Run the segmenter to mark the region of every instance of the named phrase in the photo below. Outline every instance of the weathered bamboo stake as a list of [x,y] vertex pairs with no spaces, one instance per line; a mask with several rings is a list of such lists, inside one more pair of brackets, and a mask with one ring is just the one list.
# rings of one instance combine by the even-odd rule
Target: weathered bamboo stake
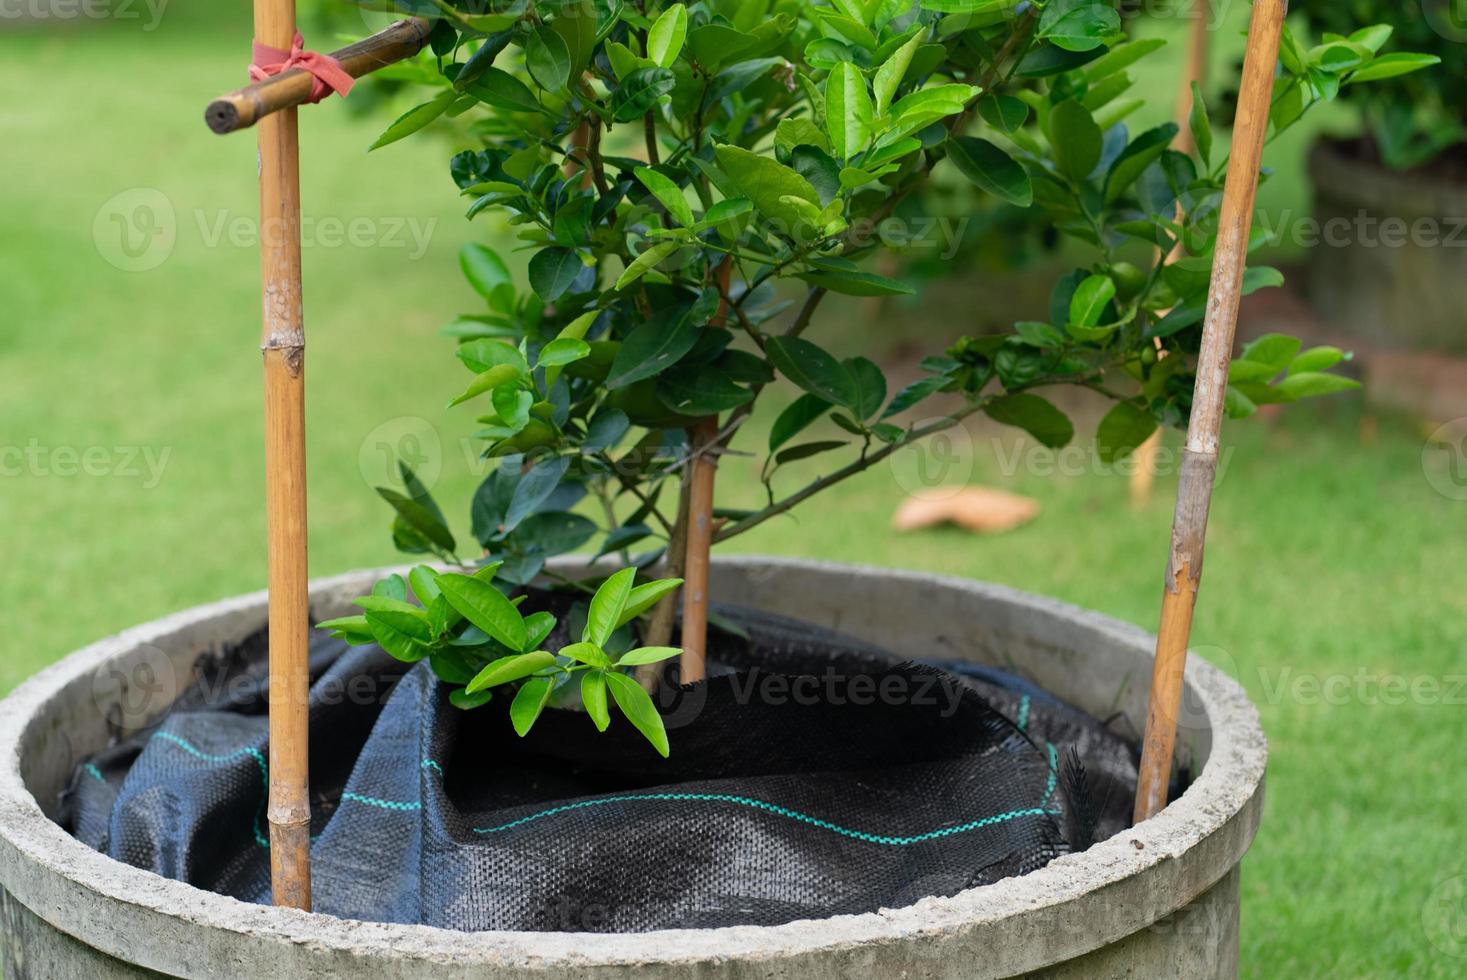
[[1287,0],[1254,0],[1223,199],[1189,426],[1180,475],[1134,813],[1137,823],[1156,814],[1165,806],[1174,749],[1187,647],[1203,562],[1206,528],[1217,463],[1219,435],[1262,155],[1268,128],[1272,90]]
[[[1194,82],[1200,86],[1205,85],[1208,60],[1210,0],[1195,0],[1185,69],[1179,80],[1179,89],[1176,101],[1176,120],[1179,126],[1179,132],[1174,145],[1179,152],[1191,154],[1196,148],[1189,124],[1193,98],[1192,87]],[[1131,505],[1136,508],[1143,507],[1149,500],[1154,483],[1156,459],[1162,436],[1158,429],[1135,450],[1129,485]],[[1179,241],[1165,261],[1174,261],[1180,254],[1182,247]],[[1160,351],[1162,346],[1159,339],[1155,344]]]
[[[715,528],[713,514],[716,477],[719,428],[717,416],[702,420],[689,430],[692,456],[688,478],[688,515],[686,531],[686,555],[684,564],[681,672],[681,683],[690,684],[703,680],[706,674],[708,595],[712,540]],[[722,297],[728,296],[731,273],[731,257],[726,257],[714,271]],[[722,300],[711,326],[723,326],[727,313],[727,300]]]
[[[218,98],[207,107],[204,119],[215,133],[225,134],[249,127],[271,114],[302,105],[309,98],[313,84],[313,75],[297,67]],[[415,55],[427,42],[432,26],[423,18],[411,18],[394,23],[379,33],[341,49],[331,55],[352,78],[358,78]],[[256,37],[262,42],[286,51],[290,49],[294,34],[293,26],[291,33],[273,43],[262,37]]]
[[[269,604],[269,796],[267,809],[274,905],[311,909],[308,766],[308,638],[307,533],[304,410],[304,342],[302,308],[297,111],[293,106],[267,116],[258,127],[263,315],[262,344],[264,362]],[[255,0],[255,36],[262,44],[289,49],[295,30],[295,0]]]

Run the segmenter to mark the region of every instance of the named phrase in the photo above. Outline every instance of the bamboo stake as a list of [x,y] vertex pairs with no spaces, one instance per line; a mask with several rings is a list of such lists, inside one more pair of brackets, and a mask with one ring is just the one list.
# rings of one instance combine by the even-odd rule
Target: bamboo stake
[[[1174,146],[1179,152],[1190,154],[1197,148],[1189,125],[1192,103],[1192,83],[1205,84],[1209,44],[1208,21],[1210,14],[1210,0],[1195,0],[1193,7],[1194,17],[1191,27],[1185,69],[1180,78],[1176,106],[1176,120],[1180,128]],[[1148,502],[1154,484],[1156,459],[1162,436],[1159,428],[1135,450],[1129,486],[1131,504],[1135,508],[1141,508]],[[1180,241],[1167,258],[1167,262],[1175,261],[1182,249]],[[1155,343],[1158,350],[1163,350],[1159,338]]]
[[1203,563],[1207,519],[1217,463],[1218,442],[1263,148],[1267,133],[1272,90],[1287,0],[1254,0],[1218,233],[1201,349],[1177,497],[1134,813],[1136,823],[1157,814],[1165,805],[1174,749],[1187,647]]
[[[273,904],[309,910],[311,906],[308,769],[308,617],[306,489],[304,421],[304,342],[302,309],[297,110],[291,106],[264,118],[259,128],[259,160],[263,315],[262,344],[264,362],[269,601],[269,793],[268,808]],[[255,0],[255,36],[261,43],[288,49],[295,31],[295,0]]]
[[[250,127],[269,115],[304,104],[312,91],[313,75],[301,69],[292,69],[215,99],[206,109],[205,119],[211,130],[222,135]],[[431,27],[423,18],[411,18],[394,23],[377,34],[341,49],[331,55],[352,78],[358,78],[415,55],[427,42]],[[259,41],[284,50],[290,49],[294,34],[290,34],[273,42],[256,34]]]

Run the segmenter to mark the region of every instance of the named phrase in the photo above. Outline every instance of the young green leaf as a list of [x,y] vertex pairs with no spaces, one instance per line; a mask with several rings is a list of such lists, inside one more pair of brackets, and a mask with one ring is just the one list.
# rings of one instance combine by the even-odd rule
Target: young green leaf
[[667,209],[668,213],[680,226],[689,227],[695,225],[691,208],[680,187],[673,181],[659,172],[648,167],[637,167],[635,173],[637,178],[657,199]]
[[493,694],[492,690],[484,690],[474,694],[469,694],[466,690],[458,689],[451,691],[449,696],[450,702],[453,706],[462,710],[471,710],[482,706],[492,700]]
[[681,247],[683,243],[676,241],[665,241],[653,245],[634,259],[626,268],[615,284],[617,291],[622,290],[647,274],[657,265]]
[[453,608],[489,636],[514,651],[524,651],[528,634],[524,619],[519,612],[499,590],[485,581],[456,573],[446,573],[439,576],[438,585]]
[[874,109],[877,114],[885,113],[891,103],[907,72],[916,51],[924,42],[924,34],[918,33],[911,38],[886,59],[877,71],[873,79]]
[[821,200],[816,188],[799,173],[769,157],[733,145],[723,144],[715,149],[718,164],[737,188],[740,195],[752,201],[755,207],[767,217],[781,224],[785,232],[795,232],[806,219],[798,208],[783,202],[785,197],[798,197],[820,208]]
[[1442,60],[1439,56],[1427,54],[1401,53],[1394,53],[1377,57],[1350,75],[1345,84],[1353,84],[1397,77],[1439,64]]
[[597,643],[586,641],[567,645],[559,650],[559,655],[595,668],[603,668],[611,666],[612,662],[610,658]]
[[526,736],[542,712],[549,699],[553,689],[553,682],[550,678],[532,677],[522,685],[513,700],[510,710],[511,721],[515,731],[521,737]]
[[667,7],[648,31],[647,48],[647,57],[661,68],[671,68],[683,48],[688,30],[688,17],[686,7],[680,3]]
[[1069,316],[1069,324],[1081,327],[1091,327],[1100,323],[1106,307],[1116,295],[1116,284],[1107,276],[1093,275],[1088,277],[1079,284],[1070,303]]
[[626,568],[612,575],[598,588],[590,603],[583,639],[602,648],[608,643],[619,622],[629,600],[636,574],[636,568]]
[[629,594],[621,614],[615,625],[620,627],[648,610],[655,605],[665,596],[677,590],[684,581],[680,578],[671,578],[653,581],[633,588]]
[[647,692],[634,680],[627,675],[616,672],[606,672],[605,677],[615,702],[634,727],[649,741],[657,752],[665,758],[671,755],[664,724]]
[[582,675],[580,688],[583,707],[598,731],[605,732],[610,724],[610,716],[607,698],[607,687],[606,672],[602,670],[590,670]]
[[651,664],[661,662],[681,655],[681,648],[665,647],[645,647],[630,651],[618,659],[616,665],[621,667]]
[[643,115],[676,86],[676,77],[671,70],[659,67],[638,69],[630,74],[612,94],[611,107],[614,119],[618,122],[629,122]]
[[551,341],[541,348],[537,360],[537,367],[541,368],[566,365],[588,357],[591,352],[590,345],[582,340],[566,337],[562,337]]
[[444,113],[457,97],[457,93],[450,90],[440,94],[428,102],[411,109],[396,120],[372,145],[369,150],[375,150],[400,140],[425,127]]
[[555,665],[555,656],[544,650],[530,653],[514,654],[497,659],[483,668],[466,687],[467,693],[473,694],[486,689],[517,681]]

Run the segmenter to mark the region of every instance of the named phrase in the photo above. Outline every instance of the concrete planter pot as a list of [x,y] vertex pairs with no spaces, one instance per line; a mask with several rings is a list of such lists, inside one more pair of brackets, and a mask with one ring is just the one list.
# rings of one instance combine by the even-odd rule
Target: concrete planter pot
[[[30,680],[0,704],[0,899],[3,903],[4,974],[9,980],[175,976],[463,978],[836,978],[1141,977],[1219,978],[1237,976],[1239,864],[1261,820],[1266,747],[1255,710],[1237,685],[1201,660],[1189,661],[1180,751],[1197,778],[1184,795],[1157,817],[1081,854],[1065,856],[1033,874],[892,910],[777,926],[623,934],[462,933],[425,927],[356,922],[237,902],[115,862],[74,840],[48,817],[77,759],[106,745],[112,727],[167,704],[190,677],[198,656],[263,625],[266,597],[256,594],[201,607],[137,628],[82,650]],[[1002,666],[1101,716],[1120,711],[1140,730],[1152,650],[1152,637],[1133,627],[1056,602],[991,585],[924,574],[786,560],[742,558],[715,563],[714,586],[721,598],[832,626],[910,656],[955,658]],[[378,573],[360,572],[321,582],[313,590],[317,615],[337,615]]]
[[1370,347],[1467,355],[1467,332],[1462,329],[1461,310],[1467,306],[1467,278],[1462,275],[1467,258],[1467,185],[1430,174],[1402,174],[1352,157],[1337,143],[1321,140],[1312,151],[1308,165],[1314,189],[1318,240],[1304,242],[1309,248],[1308,285],[1309,299],[1323,322],[1365,341]]

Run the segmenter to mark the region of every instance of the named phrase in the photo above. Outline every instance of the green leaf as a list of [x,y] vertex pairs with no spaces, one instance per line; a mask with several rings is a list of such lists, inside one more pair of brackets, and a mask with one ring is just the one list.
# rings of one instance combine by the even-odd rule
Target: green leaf
[[520,373],[528,373],[528,366],[524,357],[514,345],[501,339],[483,339],[461,343],[457,350],[457,356],[470,370],[479,373],[485,372],[497,365],[512,365]]
[[595,668],[603,668],[611,665],[611,660],[598,644],[587,641],[583,641],[562,647],[559,651],[559,655]]
[[1002,397],[989,404],[986,409],[987,414],[996,421],[1023,429],[1043,445],[1049,448],[1061,448],[1069,443],[1073,437],[1073,426],[1068,417],[1044,398],[1026,393],[1017,393]]
[[1082,52],[1090,51],[1101,46],[1120,31],[1119,13],[1112,7],[1097,0],[1077,0],[1073,3],[1062,0],[1050,0],[1042,15],[1038,31],[1039,36],[1067,51]]
[[617,666],[637,666],[661,662],[681,655],[682,649],[671,647],[643,647],[631,651],[625,654],[617,660]]
[[848,444],[842,440],[825,440],[802,444],[784,449],[777,453],[775,457],[775,465],[782,465],[811,457],[826,452],[843,447]]
[[622,290],[651,271],[654,267],[680,248],[682,243],[675,241],[665,241],[654,245],[642,253],[629,265],[618,279],[615,286],[618,291]]
[[530,282],[536,293],[547,302],[553,302],[567,291],[585,266],[576,252],[569,248],[556,246],[541,250],[530,261],[528,270]]
[[1049,124],[1049,135],[1056,165],[1061,173],[1076,182],[1084,180],[1095,168],[1101,157],[1103,142],[1102,133],[1090,112],[1079,101],[1067,100],[1051,109]]
[[349,616],[317,623],[315,628],[329,633],[353,646],[369,645],[376,642],[365,616]]
[[443,114],[458,96],[451,89],[440,94],[428,102],[411,109],[398,118],[369,148],[369,152],[398,141],[422,129]]
[[1048,323],[1036,321],[1020,321],[1015,324],[1015,333],[1026,343],[1033,347],[1040,349],[1046,349],[1062,347],[1068,340],[1059,329]]
[[691,208],[680,187],[668,177],[648,167],[639,167],[634,171],[637,178],[663,205],[667,210],[669,215],[682,227],[691,227],[695,224]]
[[797,172],[769,157],[724,143],[715,149],[718,164],[737,188],[740,194],[752,201],[755,207],[767,217],[782,224],[785,232],[793,232],[806,219],[797,207],[784,203],[783,197],[800,198],[819,208],[822,202],[814,186]]
[[487,690],[472,695],[461,689],[457,689],[450,692],[449,698],[452,705],[462,710],[471,710],[482,706],[492,701],[493,691]]
[[460,395],[450,402],[448,407],[453,407],[470,400],[485,392],[500,388],[517,380],[520,376],[520,372],[516,366],[509,364],[499,364],[476,376]]
[[874,109],[877,114],[884,113],[890,105],[910,66],[914,53],[924,42],[924,33],[919,32],[911,38],[886,59],[877,71],[873,79],[874,101]]
[[978,103],[978,112],[985,122],[1001,132],[1011,134],[1019,130],[1027,120],[1030,111],[1028,106],[1018,98],[1007,95],[991,95],[984,96]]
[[653,24],[648,33],[647,44],[647,57],[660,67],[669,69],[676,60],[684,45],[688,28],[688,17],[686,7],[682,4],[676,4],[667,8]]
[[858,395],[857,402],[852,408],[857,417],[863,421],[872,417],[880,410],[885,401],[887,390],[886,378],[880,368],[872,361],[864,357],[855,357],[845,361],[844,365],[852,377]]
[[539,611],[525,617],[527,633],[525,648],[535,650],[543,644],[555,627],[557,622],[556,617],[548,612]]
[[704,365],[690,369],[679,369],[663,374],[658,380],[656,394],[661,403],[678,414],[696,418],[717,414],[747,403],[755,397],[752,391],[737,384],[715,366]]
[[541,107],[533,92],[519,79],[498,68],[491,67],[466,87],[466,91],[482,102],[497,108],[515,111],[541,112]]
[[563,554],[578,549],[594,537],[598,530],[596,523],[581,515],[563,511],[544,511],[529,515],[514,534],[514,543],[523,552],[538,554],[545,557]]
[[1162,156],[1178,132],[1178,127],[1173,123],[1168,123],[1142,133],[1131,142],[1111,166],[1106,179],[1105,199],[1108,204],[1119,200],[1149,166]]
[[638,69],[630,74],[612,94],[610,105],[614,120],[618,122],[629,122],[642,116],[657,103],[660,98],[673,90],[676,85],[676,77],[670,69],[657,67]]
[[511,705],[510,716],[513,727],[520,737],[527,735],[547,704],[553,689],[553,681],[548,678],[535,677],[526,681],[518,691]]
[[767,354],[777,370],[802,389],[825,400],[848,408],[856,405],[858,397],[854,382],[849,373],[836,359],[815,344],[798,337],[773,337],[767,341]]
[[501,286],[510,286],[512,291],[512,277],[506,265],[496,253],[487,247],[476,243],[470,243],[462,246],[459,253],[460,265],[465,277],[477,292],[486,299],[491,299]]
[[603,647],[608,643],[628,602],[636,574],[636,568],[628,568],[613,574],[598,588],[590,603],[583,639]]
[[854,267],[844,268],[832,260],[812,262],[812,271],[800,273],[799,278],[811,285],[846,295],[869,297],[903,295],[912,295],[916,291],[904,282],[860,270]]
[[571,72],[570,53],[565,41],[557,32],[542,24],[530,35],[525,47],[526,66],[533,79],[548,91],[558,92],[567,85]]
[[1124,70],[1167,44],[1164,38],[1149,38],[1119,44],[1111,48],[1108,52],[1085,67],[1084,73],[1088,82],[1092,85],[1114,74]]
[[1292,373],[1272,387],[1290,399],[1298,399],[1323,396],[1360,389],[1360,383],[1352,379],[1339,375],[1316,372]]
[[1295,357],[1288,369],[1290,374],[1316,372],[1324,371],[1347,359],[1348,355],[1338,347],[1325,345],[1314,347],[1304,351]]
[[650,582],[633,588],[629,594],[621,615],[616,624],[617,628],[624,625],[654,606],[665,596],[676,591],[683,583],[682,578],[670,578]]
[[637,730],[643,734],[661,756],[665,758],[671,755],[664,724],[647,692],[634,680],[626,675],[616,672],[608,672],[605,676],[612,695],[619,708]]
[[1352,33],[1348,38],[1351,42],[1362,45],[1373,52],[1378,52],[1390,38],[1394,29],[1391,24],[1376,24],[1359,29]]
[[1208,112],[1200,83],[1194,80],[1191,84],[1192,104],[1189,116],[1189,127],[1199,156],[1205,166],[1210,166],[1213,138]]
[[428,606],[442,594],[437,585],[438,572],[426,565],[417,565],[409,572],[408,579],[414,594],[423,606]]
[[1028,208],[1033,202],[1033,190],[1031,180],[1027,171],[998,146],[981,138],[960,136],[950,138],[948,142],[949,156],[961,172],[980,188],[1019,207]]
[[831,407],[830,402],[824,398],[813,394],[804,394],[789,405],[778,417],[770,430],[769,447],[771,453],[775,451],[826,413]]
[[1116,295],[1116,284],[1107,276],[1091,275],[1079,284],[1071,301],[1069,312],[1069,324],[1081,327],[1091,327],[1100,323],[1106,307]]
[[498,589],[483,580],[456,573],[444,573],[439,576],[438,585],[452,607],[472,624],[511,650],[523,651],[527,639],[527,629],[523,618],[515,607]]
[[632,331],[616,352],[606,384],[609,389],[623,388],[636,382],[660,373],[679,361],[693,349],[703,328],[697,317],[664,315],[645,322]]
[[1350,75],[1345,84],[1353,84],[1396,77],[1436,65],[1441,63],[1441,58],[1435,55],[1410,53],[1393,53],[1377,57]]
[[406,663],[416,663],[428,655],[429,631],[426,616],[415,607],[410,607],[417,615],[404,611],[367,611],[364,617],[374,639],[380,647],[396,659]]
[[[598,731],[605,732],[610,724],[610,716],[607,698],[608,694],[606,676],[606,672],[601,670],[590,670],[582,675],[580,688],[583,707]],[[682,10],[681,6],[672,9]]]
[[554,666],[556,662],[555,656],[545,651],[516,654],[499,658],[484,667],[466,687],[467,693],[472,694],[487,689],[520,680],[542,670]]
[[537,361],[537,367],[561,366],[589,357],[591,350],[590,345],[584,341],[574,338],[562,337],[551,341],[541,348]]
[[1103,418],[1097,430],[1096,443],[1101,460],[1105,463],[1112,464],[1128,456],[1156,430],[1158,423],[1153,415],[1129,402],[1119,402],[1112,407]]
[[376,492],[393,507],[397,514],[411,529],[442,550],[450,553],[455,550],[456,542],[436,505],[428,496],[409,496],[390,488],[378,487]]
[[522,475],[517,483],[502,522],[504,531],[512,531],[526,518],[537,510],[560,484],[566,473],[571,461],[567,455],[540,461]]
[[1284,371],[1299,353],[1302,344],[1298,338],[1280,333],[1271,333],[1260,336],[1244,346],[1241,356],[1243,360],[1255,362],[1272,368],[1274,374]]
[[939,375],[920,379],[909,384],[896,395],[881,416],[884,420],[907,410],[934,394],[950,382],[948,377]]

